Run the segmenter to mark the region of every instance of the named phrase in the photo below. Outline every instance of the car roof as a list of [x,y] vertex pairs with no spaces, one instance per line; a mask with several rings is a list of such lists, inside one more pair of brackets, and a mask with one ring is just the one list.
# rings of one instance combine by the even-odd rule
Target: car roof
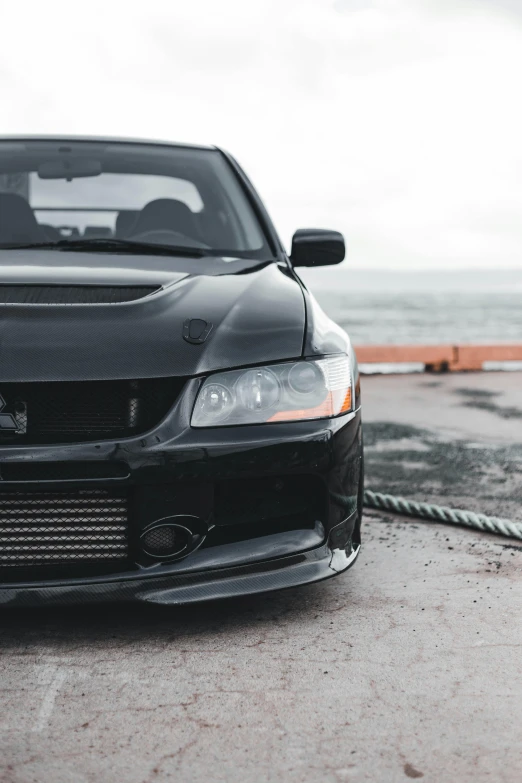
[[0,142],[7,141],[14,142],[35,141],[66,142],[97,142],[111,144],[135,144],[165,146],[180,148],[212,150],[216,150],[218,148],[212,145],[193,144],[163,140],[132,138],[122,137],[100,136],[60,135],[44,135],[18,134],[16,135],[0,135]]

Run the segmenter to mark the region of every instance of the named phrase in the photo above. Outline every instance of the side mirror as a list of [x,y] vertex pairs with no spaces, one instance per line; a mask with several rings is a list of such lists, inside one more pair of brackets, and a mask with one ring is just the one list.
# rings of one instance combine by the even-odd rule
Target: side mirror
[[311,267],[340,264],[345,257],[345,244],[343,235],[335,231],[316,229],[300,229],[294,233],[292,241],[291,260],[294,266],[303,267]]

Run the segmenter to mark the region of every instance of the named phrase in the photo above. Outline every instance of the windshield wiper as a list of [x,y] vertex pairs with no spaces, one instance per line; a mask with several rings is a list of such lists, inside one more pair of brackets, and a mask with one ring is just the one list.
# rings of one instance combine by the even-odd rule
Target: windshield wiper
[[208,255],[208,251],[200,247],[149,243],[131,240],[104,238],[92,238],[89,239],[49,241],[20,244],[1,244],[0,249],[55,249],[60,251],[87,252],[91,251],[100,252],[171,256],[186,256],[199,258]]

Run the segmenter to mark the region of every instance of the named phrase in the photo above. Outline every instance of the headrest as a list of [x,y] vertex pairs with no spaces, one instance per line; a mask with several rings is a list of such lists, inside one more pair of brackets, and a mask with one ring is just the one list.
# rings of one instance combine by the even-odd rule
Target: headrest
[[44,233],[39,226],[35,217],[33,211],[27,201],[21,196],[17,194],[5,193],[0,193],[0,243],[9,243],[41,241],[45,241],[46,238]]
[[146,232],[170,230],[197,239],[199,234],[193,214],[186,204],[174,199],[163,198],[149,202],[141,211],[132,229],[133,237]]

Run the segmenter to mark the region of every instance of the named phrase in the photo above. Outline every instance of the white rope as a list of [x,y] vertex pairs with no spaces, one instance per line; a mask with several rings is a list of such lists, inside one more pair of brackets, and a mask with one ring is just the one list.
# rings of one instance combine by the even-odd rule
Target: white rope
[[392,495],[365,490],[364,495],[364,505],[371,508],[391,511],[399,514],[474,528],[483,532],[488,532],[522,540],[522,523],[517,523],[510,520],[492,517],[465,510],[453,509],[432,504],[410,500]]

